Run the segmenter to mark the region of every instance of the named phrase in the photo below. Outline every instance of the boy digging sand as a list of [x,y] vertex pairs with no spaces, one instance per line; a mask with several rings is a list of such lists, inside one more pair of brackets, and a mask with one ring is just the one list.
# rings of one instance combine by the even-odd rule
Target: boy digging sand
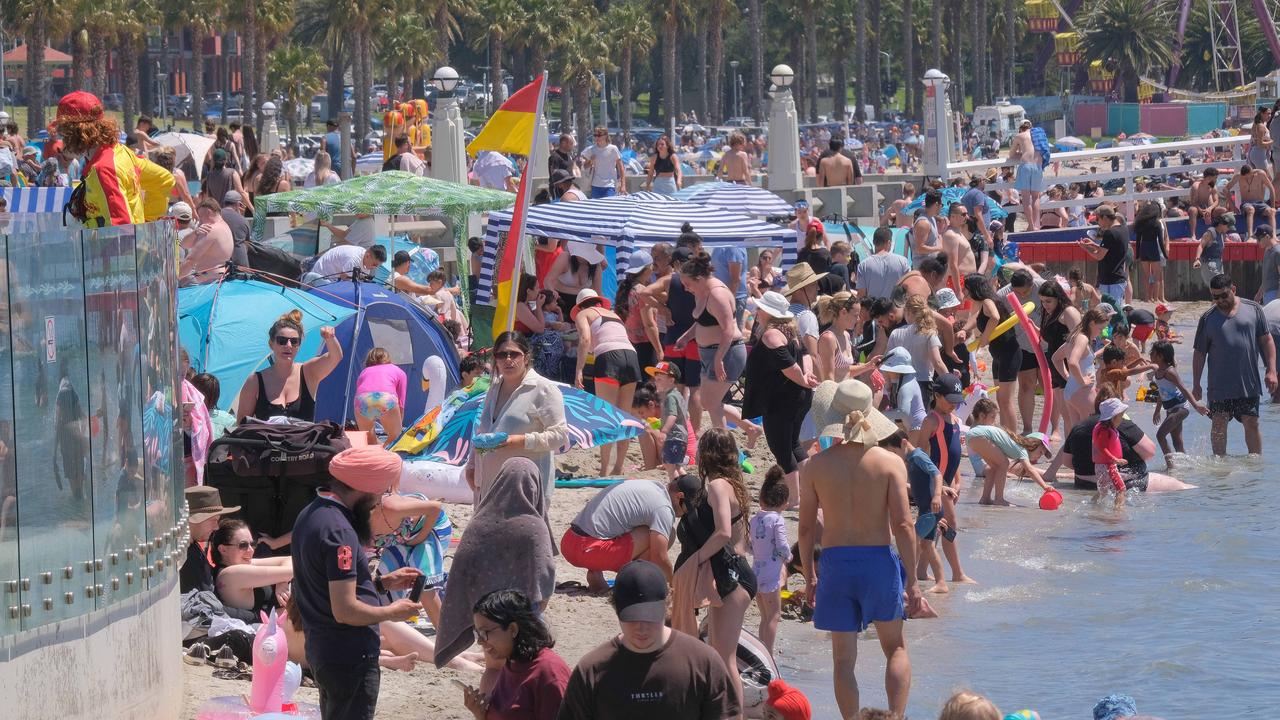
[[686,426],[688,412],[685,399],[676,387],[680,379],[680,369],[669,362],[664,361],[646,369],[646,373],[653,377],[655,386],[662,400],[662,426],[660,432],[664,438],[661,450],[661,459],[664,468],[667,472],[669,481],[673,481],[683,473],[682,464],[686,457],[688,442]]

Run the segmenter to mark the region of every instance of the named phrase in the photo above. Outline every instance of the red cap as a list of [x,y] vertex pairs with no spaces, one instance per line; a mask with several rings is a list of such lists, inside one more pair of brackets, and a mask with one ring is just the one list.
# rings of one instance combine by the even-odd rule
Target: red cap
[[74,121],[95,120],[101,118],[103,114],[103,107],[99,99],[93,94],[83,91],[76,91],[66,95],[58,102],[57,121]]
[[1171,312],[1171,308],[1170,308],[1165,304],[1161,303],[1156,305],[1155,310],[1155,314],[1160,315],[1165,314]]
[[825,228],[823,224],[820,220],[816,219],[811,219],[808,224],[807,229],[813,229],[819,232],[825,233]]
[[802,692],[790,686],[784,681],[780,679],[773,679],[768,686],[768,697],[767,704],[781,715],[784,720],[811,720],[812,714],[810,703]]

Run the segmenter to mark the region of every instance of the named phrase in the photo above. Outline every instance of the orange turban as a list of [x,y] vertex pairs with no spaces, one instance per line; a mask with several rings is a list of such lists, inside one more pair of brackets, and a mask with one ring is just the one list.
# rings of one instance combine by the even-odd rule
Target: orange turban
[[358,491],[373,494],[383,494],[401,477],[402,461],[399,455],[376,446],[365,446],[345,450],[334,456],[330,462],[329,472],[338,481]]

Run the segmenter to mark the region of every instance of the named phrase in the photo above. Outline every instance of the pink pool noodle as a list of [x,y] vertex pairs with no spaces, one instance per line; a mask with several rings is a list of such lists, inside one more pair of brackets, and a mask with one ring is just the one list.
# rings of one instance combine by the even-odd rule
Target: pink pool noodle
[[1047,434],[1052,420],[1053,400],[1052,385],[1048,362],[1041,346],[1041,340],[1038,330],[1030,321],[1021,303],[1014,292],[1009,292],[1006,299],[1019,319],[1021,326],[1025,331],[1036,356],[1039,367],[1042,386],[1044,390],[1044,411],[1041,418],[1039,429],[1041,433]]

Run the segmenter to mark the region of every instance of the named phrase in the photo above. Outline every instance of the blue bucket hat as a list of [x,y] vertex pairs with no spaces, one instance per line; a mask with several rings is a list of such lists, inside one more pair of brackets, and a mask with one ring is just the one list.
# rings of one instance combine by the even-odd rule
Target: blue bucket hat
[[1111,694],[1100,699],[1093,708],[1093,720],[1113,720],[1120,718],[1137,716],[1136,701],[1130,695],[1116,694]]

